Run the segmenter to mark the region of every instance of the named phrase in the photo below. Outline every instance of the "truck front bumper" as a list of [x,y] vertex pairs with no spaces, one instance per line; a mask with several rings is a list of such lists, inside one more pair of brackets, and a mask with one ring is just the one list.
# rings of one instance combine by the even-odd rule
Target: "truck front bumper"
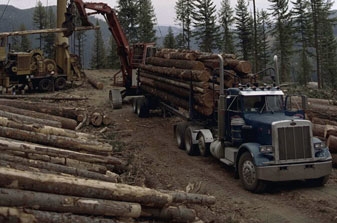
[[257,167],[257,178],[261,180],[272,181],[284,181],[299,180],[312,179],[319,178],[325,176],[330,175],[332,171],[332,162],[330,159],[329,161],[319,162],[306,163],[296,164],[288,164]]

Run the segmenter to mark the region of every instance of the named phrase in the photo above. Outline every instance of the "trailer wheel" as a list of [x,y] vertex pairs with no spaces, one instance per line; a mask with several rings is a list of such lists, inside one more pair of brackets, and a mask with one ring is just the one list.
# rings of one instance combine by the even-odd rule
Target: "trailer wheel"
[[185,149],[185,141],[184,137],[186,128],[187,128],[187,124],[186,122],[182,122],[182,123],[177,124],[174,130],[175,139],[176,139],[178,145],[178,149],[179,148],[183,150]]
[[197,155],[198,155],[198,149],[197,145],[193,144],[193,140],[192,135],[193,129],[190,125],[190,127],[186,128],[184,136],[185,142],[185,147],[187,154],[192,156]]
[[198,138],[198,146],[200,154],[200,155],[205,157],[209,156],[210,152],[210,143],[206,143],[206,142],[205,138],[203,134],[199,134],[197,140]]
[[265,181],[260,181],[262,180],[257,179],[257,176],[256,167],[253,161],[253,159],[250,153],[246,152],[241,155],[239,162],[239,173],[240,179],[245,189],[255,193],[261,193],[265,191],[267,185]]
[[136,101],[138,101],[137,106],[137,113],[138,117],[143,118],[148,116],[149,112],[148,104],[146,99],[144,98],[140,98]]
[[134,113],[137,113],[137,106],[138,98],[134,98],[132,101],[132,108]]
[[323,186],[327,183],[329,179],[329,175],[326,176],[325,176],[315,179],[308,179],[307,182],[312,186],[316,186],[318,187]]
[[63,77],[58,77],[55,81],[55,86],[56,90],[63,90],[66,86],[66,79]]
[[39,81],[39,89],[42,91],[50,91],[52,88],[53,84],[51,80],[49,79],[43,79]]

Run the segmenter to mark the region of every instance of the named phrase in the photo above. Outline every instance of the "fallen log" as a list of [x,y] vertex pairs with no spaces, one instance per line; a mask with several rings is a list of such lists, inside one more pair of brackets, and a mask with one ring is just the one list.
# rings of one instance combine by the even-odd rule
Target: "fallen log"
[[194,210],[183,207],[168,207],[161,209],[148,208],[144,207],[146,208],[142,208],[142,216],[147,217],[155,218],[168,221],[181,222],[192,222],[196,219],[196,214]]
[[78,215],[75,215],[67,213],[61,213],[41,211],[26,209],[18,208],[4,207],[0,207],[0,222],[8,222],[8,218],[12,220],[9,222],[32,223],[118,223],[120,222],[111,219],[95,218]]
[[325,127],[324,125],[314,124],[312,126],[313,135],[316,136],[320,137],[324,137],[324,133]]
[[312,104],[308,106],[308,109],[311,114],[312,112],[312,117],[316,117],[333,121],[337,121],[337,106],[329,105],[322,105],[316,104]]
[[65,158],[69,158],[90,163],[107,164],[113,165],[121,168],[125,165],[121,160],[110,156],[103,156],[83,153],[67,150],[51,147],[45,146],[24,142],[22,142],[0,137],[0,150],[8,150],[25,152],[30,153],[43,155],[47,155],[52,157]]
[[58,194],[90,198],[123,201],[134,202],[151,207],[155,206],[158,207],[162,207],[172,202],[172,196],[167,194],[162,193],[152,189],[113,183],[87,179],[83,179],[75,177],[68,177],[51,174],[47,174],[32,172],[22,171],[1,167],[0,168],[0,186],[2,187],[35,191]]
[[331,134],[332,135],[337,137],[337,126],[327,125],[326,124],[324,131],[324,138],[328,138]]
[[102,125],[103,121],[103,117],[100,113],[96,112],[95,112],[91,115],[90,120],[90,122],[93,126],[98,127],[100,127]]
[[0,206],[17,207],[22,207],[40,210],[45,211],[66,212],[76,214],[81,214],[101,216],[108,216],[131,217],[135,218],[140,217],[141,213],[141,205],[134,203],[113,201],[97,199],[92,199],[80,197],[68,196],[44,193],[39,192],[27,191],[12,189],[0,188]]
[[22,99],[39,100],[53,100],[58,101],[62,100],[69,101],[75,101],[88,100],[88,98],[86,97],[74,97],[54,96],[39,96],[17,95],[0,95],[0,98],[7,99]]
[[183,80],[187,80],[200,81],[204,82],[209,80],[211,76],[209,72],[203,69],[201,70],[195,70],[179,69],[172,67],[164,67],[149,65],[139,65],[143,72],[144,70],[152,72],[156,74],[162,75],[166,77],[175,78]]
[[337,168],[337,154],[331,154],[332,156],[332,163],[333,167]]
[[57,164],[40,161],[27,159],[15,156],[13,156],[6,154],[1,154],[0,159],[9,162],[15,162],[24,165],[40,169],[43,169],[59,173],[63,173],[75,176],[86,178],[99,180],[116,183],[118,179],[113,177],[102,174],[97,173],[85,170],[85,169],[74,168],[72,167],[60,165]]
[[65,161],[65,165],[70,166],[68,167],[73,167],[77,169],[82,169],[103,174],[106,174],[107,170],[107,167],[102,165],[90,163],[82,161],[79,161],[74,159],[66,158]]
[[112,146],[108,144],[103,144],[86,141],[78,139],[69,138],[60,136],[49,135],[22,130],[10,128],[0,126],[0,136],[3,137],[40,144],[49,146],[53,146],[66,149],[80,151],[84,151],[96,154],[99,154],[113,152]]
[[105,114],[103,116],[103,124],[107,126],[108,125],[112,124],[112,120],[109,115]]
[[35,118],[27,116],[17,114],[9,112],[1,111],[0,109],[0,117],[3,117],[11,120],[14,121],[26,123],[33,124],[37,124],[50,126],[55,127],[62,127],[62,124],[58,121],[47,120],[43,119]]
[[171,59],[167,59],[156,57],[150,57],[146,59],[146,64],[149,64],[162,67],[175,68],[185,69],[196,70],[204,70],[205,67],[203,63],[199,61],[193,61],[181,60]]
[[317,124],[324,125],[328,125],[337,126],[337,122],[326,119],[316,118],[318,117],[314,117],[311,119],[312,123]]
[[213,196],[204,195],[200,194],[195,194],[177,191],[174,191],[160,190],[161,192],[170,194],[173,198],[173,202],[176,203],[186,203],[195,204],[208,205],[212,205],[216,203],[216,198]]
[[57,116],[60,116],[76,120],[78,115],[83,114],[85,111],[82,109],[75,108],[71,108],[56,106],[55,104],[36,102],[32,102],[17,100],[0,99],[0,104],[18,108],[49,114]]
[[252,68],[251,64],[247,61],[239,60],[230,59],[226,59],[227,66],[236,71],[240,73],[247,74],[252,73]]
[[98,81],[93,77],[89,75],[86,74],[86,77],[89,83],[94,87],[99,90],[103,90],[104,86],[104,85],[103,83]]
[[8,112],[21,115],[27,116],[29,117],[42,119],[46,120],[50,120],[58,122],[60,122],[62,128],[74,130],[75,129],[77,125],[77,121],[71,119],[58,116],[50,115],[44,113],[27,110],[13,107],[10,106],[0,105],[0,110],[5,111],[3,112]]
[[330,135],[327,141],[327,145],[330,151],[330,152],[335,153],[337,153],[337,137],[332,135]]
[[184,60],[188,60],[192,61],[196,60],[197,56],[195,54],[191,53],[174,52],[163,52],[159,51],[156,53],[156,57],[159,57],[167,59],[173,59]]

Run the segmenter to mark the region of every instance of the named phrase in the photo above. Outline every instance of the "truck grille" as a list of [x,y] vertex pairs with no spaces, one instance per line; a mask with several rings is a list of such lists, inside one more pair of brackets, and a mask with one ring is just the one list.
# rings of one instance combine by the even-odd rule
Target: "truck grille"
[[310,127],[308,126],[302,126],[298,127],[286,127],[278,128],[278,133],[279,155],[279,160],[284,160],[301,159],[312,158],[311,147]]

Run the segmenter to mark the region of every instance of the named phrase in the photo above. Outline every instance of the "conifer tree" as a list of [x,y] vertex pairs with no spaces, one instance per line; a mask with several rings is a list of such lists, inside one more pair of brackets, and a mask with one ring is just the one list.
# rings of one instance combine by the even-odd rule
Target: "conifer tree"
[[[20,46],[20,51],[26,52],[30,50],[31,50],[31,43],[27,35],[22,35],[21,38],[20,42],[21,48]],[[20,31],[25,31],[26,29],[25,25],[23,24],[21,24],[20,27]]]
[[[86,40],[87,36],[85,31],[76,31],[75,33],[74,31],[75,45],[75,52],[79,57],[82,64],[85,64],[84,52]],[[77,11],[76,10],[75,21],[75,25],[77,26],[81,26],[82,23],[79,15]]]
[[[96,30],[95,31],[95,39],[92,50],[92,55],[90,64],[91,68],[96,69],[101,69],[106,68],[106,55],[104,43],[100,29]],[[99,26],[99,23],[97,19],[96,22],[96,26]]]
[[195,0],[194,4],[195,10],[193,14],[193,21],[194,29],[193,35],[197,41],[199,47],[201,51],[210,52],[215,49],[217,49],[217,45],[219,40],[219,28],[216,23],[216,7],[214,4],[213,0]]
[[[44,39],[45,44],[43,49],[45,54],[50,58],[54,58],[55,56],[55,52],[54,45],[56,38],[56,37],[55,33],[49,33],[45,35],[43,39]],[[46,26],[46,28],[52,29],[50,28],[56,28],[56,18],[54,13],[52,7],[49,7],[47,15]]]
[[[10,40],[11,40],[10,45],[10,50],[16,51],[20,51],[21,45],[20,41],[19,36],[12,36]],[[12,30],[13,32],[15,31],[13,30]]]
[[182,37],[179,45],[177,46],[180,48],[185,48],[190,49],[192,36],[192,14],[194,10],[194,8],[193,3],[192,5],[193,0],[178,0],[176,3],[175,7],[176,13],[176,22],[177,20],[179,26],[181,26],[182,30]]
[[[46,13],[45,9],[42,4],[40,0],[39,0],[34,10],[33,18],[33,22],[34,26],[38,29],[45,29],[46,27]],[[39,40],[40,48],[41,49],[42,49],[43,37],[42,33],[41,35],[40,33],[39,36],[37,39]]]
[[165,36],[164,40],[164,44],[163,44],[165,48],[174,48],[176,47],[176,43],[174,35],[171,27],[169,27],[168,32],[169,33]]
[[156,32],[155,27],[154,27],[156,23],[155,21],[156,19],[153,6],[151,0],[139,0],[139,7],[138,20],[139,24],[138,31],[138,41],[141,42],[147,42],[147,43],[156,41]]
[[271,13],[275,21],[274,27],[272,28],[271,33],[275,39],[275,44],[274,53],[279,56],[280,76],[280,81],[282,82],[289,81],[290,77],[290,64],[292,52],[292,26],[291,15],[288,8],[289,0],[268,0],[271,4]]
[[257,12],[257,53],[259,64],[258,62],[259,66],[256,71],[264,70],[266,69],[269,63],[271,57],[270,52],[269,39],[268,41],[269,35],[269,30],[271,26],[271,23],[267,11],[263,10]]
[[219,45],[219,48],[222,52],[235,54],[235,51],[233,38],[232,31],[230,30],[233,25],[235,20],[234,17],[234,12],[230,4],[230,0],[222,0],[221,2],[221,6],[219,14],[219,20],[222,31],[221,36],[222,36],[221,41]]
[[120,68],[120,64],[119,57],[117,53],[117,46],[115,40],[111,36],[109,43],[110,41],[110,46],[108,55],[107,59],[107,63],[108,67],[112,69],[116,69]]
[[118,17],[122,27],[127,37],[130,42],[137,42],[138,38],[137,31],[139,22],[138,21],[138,16],[137,16],[140,12],[138,11],[139,3],[138,5],[138,0],[119,0],[118,3],[117,10],[118,8]]

